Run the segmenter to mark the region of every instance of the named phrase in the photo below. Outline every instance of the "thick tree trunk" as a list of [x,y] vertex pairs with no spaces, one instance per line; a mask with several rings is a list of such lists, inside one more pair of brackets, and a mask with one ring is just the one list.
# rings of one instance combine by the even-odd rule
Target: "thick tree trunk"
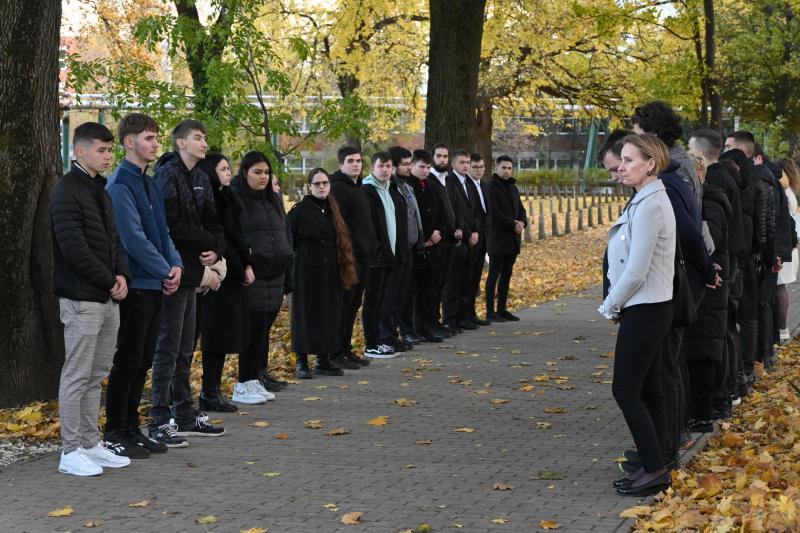
[[53,399],[57,394],[58,380],[63,359],[63,335],[55,298],[52,292],[52,267],[49,225],[49,195],[61,169],[59,141],[58,70],[61,0],[40,0],[34,9],[28,0],[4,0],[0,5],[0,239],[5,251],[0,257],[0,394],[0,407],[17,405],[37,399]]
[[477,119],[475,133],[475,139],[473,147],[474,151],[482,156],[485,162],[487,170],[491,168],[493,160],[492,153],[493,110],[492,100],[488,99],[482,99],[479,104],[477,112]]
[[704,9],[705,29],[705,44],[704,95],[706,95],[711,108],[711,114],[709,127],[721,133],[722,127],[722,99],[717,87],[718,81],[716,70],[716,32],[714,6],[714,0],[703,0]]
[[436,143],[445,143],[451,148],[469,148],[474,145],[475,133],[478,78],[481,46],[486,0],[430,0],[430,29],[429,66],[425,129],[425,145],[430,150]]

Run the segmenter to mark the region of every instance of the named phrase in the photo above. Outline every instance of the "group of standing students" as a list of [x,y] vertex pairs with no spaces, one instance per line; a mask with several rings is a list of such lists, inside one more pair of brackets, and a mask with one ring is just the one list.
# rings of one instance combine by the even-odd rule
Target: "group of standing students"
[[[244,155],[234,176],[231,162],[222,154],[209,153],[204,124],[192,119],[182,120],[172,131],[173,149],[157,159],[159,125],[148,115],[133,112],[119,122],[119,138],[126,156],[107,179],[100,174],[110,169],[114,136],[104,125],[89,122],[76,128],[73,140],[75,158],[71,170],[58,181],[51,198],[51,230],[53,242],[54,290],[60,301],[66,352],[59,394],[63,449],[58,471],[79,476],[95,475],[171,449],[189,446],[187,438],[223,436],[224,428],[211,424],[204,411],[236,412],[236,403],[259,404],[273,399],[288,384],[269,374],[269,333],[287,294],[291,294],[292,349],[297,355],[296,376],[337,375],[412,348],[420,342],[441,342],[444,337],[496,321],[519,320],[506,309],[510,277],[527,219],[513,179],[511,158],[501,156],[490,185],[480,181],[486,167],[480,155],[455,150],[453,170],[448,169],[449,149],[438,145],[434,156],[423,150],[409,151],[399,146],[373,155],[370,175],[361,178],[361,151],[348,146],[338,150],[339,170],[332,175],[317,167],[307,174],[308,194],[286,214],[279,185],[267,156],[255,150]],[[238,353],[238,377],[231,403],[220,390],[226,354]],[[191,363],[199,339],[203,370],[199,409],[195,408],[190,385]],[[476,317],[475,304],[486,254],[490,256],[486,321]],[[140,430],[139,403],[152,368],[151,421],[146,435]],[[360,308],[367,347],[363,356],[352,351],[353,326]],[[104,438],[97,431],[101,382],[108,376]],[[317,355],[313,372],[307,357]],[[147,170],[155,162],[152,179]]]
[[774,345],[789,338],[785,319],[789,299],[784,285],[795,281],[797,272],[796,192],[800,186],[796,164],[787,159],[771,164],[749,132],[735,131],[724,140],[715,130],[696,130],[690,135],[687,152],[678,142],[682,135],[681,118],[665,102],[653,102],[637,107],[632,117],[633,132],[612,132],[600,152],[600,161],[615,180],[635,191],[609,233],[604,269],[604,299],[597,311],[619,325],[612,391],[633,437],[635,449],[626,451],[619,468],[627,475],[612,484],[619,494],[641,497],[663,491],[671,485],[671,470],[680,468],[679,452],[693,443],[694,434],[713,431],[714,421],[731,417],[731,410],[752,392],[758,364],[769,370],[776,363]]

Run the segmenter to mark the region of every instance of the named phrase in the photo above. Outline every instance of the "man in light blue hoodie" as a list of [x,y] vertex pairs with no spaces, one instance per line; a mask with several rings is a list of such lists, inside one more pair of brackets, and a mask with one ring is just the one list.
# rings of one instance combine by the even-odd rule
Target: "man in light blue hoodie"
[[407,213],[402,194],[390,180],[393,169],[392,157],[388,152],[380,151],[372,156],[372,171],[361,183],[369,199],[372,223],[377,236],[377,246],[368,261],[369,273],[367,277],[362,315],[366,344],[365,357],[385,359],[395,357],[394,347],[379,343],[380,312],[390,271],[402,260],[402,255],[396,252],[407,247]]
[[119,125],[119,137],[127,155],[108,180],[107,189],[113,201],[115,220],[132,274],[128,296],[120,306],[120,324],[117,349],[109,377],[106,400],[107,422],[105,428],[105,439],[115,453],[136,459],[149,457],[151,453],[165,453],[168,446],[186,445],[185,439],[166,435],[158,442],[144,436],[139,429],[138,409],[147,373],[151,365],[160,328],[163,296],[175,293],[180,283],[182,272],[182,261],[169,235],[161,192],[151,177],[147,175],[147,168],[156,158],[159,147],[157,123],[147,115],[132,113],[123,118]]

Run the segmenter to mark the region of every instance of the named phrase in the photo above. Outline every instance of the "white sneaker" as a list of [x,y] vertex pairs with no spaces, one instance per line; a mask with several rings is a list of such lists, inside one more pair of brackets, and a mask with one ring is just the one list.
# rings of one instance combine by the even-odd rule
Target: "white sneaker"
[[391,359],[396,357],[397,355],[392,347],[384,344],[373,347],[365,349],[364,356],[367,357],[377,359]]
[[101,467],[116,468],[120,468],[129,466],[131,461],[129,457],[118,455],[106,447],[106,443],[101,441],[95,446],[88,449],[83,449],[84,454],[93,462]]
[[779,335],[780,341],[788,341],[791,339],[790,334],[788,329],[780,329],[779,331]]
[[87,457],[82,448],[79,448],[67,454],[62,451],[60,462],[58,469],[59,472],[78,476],[95,476],[103,473],[103,468]]
[[262,383],[257,379],[246,382],[245,385],[248,386],[255,393],[265,398],[265,400],[270,401],[275,400],[275,395],[265,389]]
[[234,402],[253,405],[266,403],[266,398],[256,392],[247,383],[236,383],[232,399]]

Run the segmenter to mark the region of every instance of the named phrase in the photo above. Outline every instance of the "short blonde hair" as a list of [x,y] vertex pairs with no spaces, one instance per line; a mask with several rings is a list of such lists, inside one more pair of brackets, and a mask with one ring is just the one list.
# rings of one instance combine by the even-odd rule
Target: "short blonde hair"
[[633,134],[626,137],[623,141],[623,145],[630,144],[636,147],[645,159],[652,159],[656,162],[653,174],[657,175],[664,171],[669,165],[671,159],[666,144],[653,134],[644,133],[642,134]]

